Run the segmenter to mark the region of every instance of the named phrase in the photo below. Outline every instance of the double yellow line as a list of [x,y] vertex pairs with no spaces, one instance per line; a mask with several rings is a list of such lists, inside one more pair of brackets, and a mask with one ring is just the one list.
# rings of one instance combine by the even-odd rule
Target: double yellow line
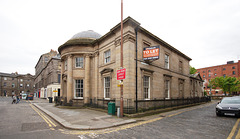
[[99,130],[91,131],[93,130],[85,131],[69,131],[71,132],[67,131],[63,131],[61,132],[65,134],[80,135],[87,135],[96,134],[94,135],[102,134],[106,134],[122,130],[124,130],[138,126],[150,123],[166,118],[175,116],[185,112],[194,110],[195,109],[199,109],[213,104],[211,103],[209,104],[205,104],[202,106],[200,106],[192,108],[188,108],[184,110],[182,110],[179,112],[173,114],[167,115],[165,116],[167,117],[160,117],[148,120],[135,123],[124,125],[118,127],[107,129]]
[[[231,131],[227,139],[232,139],[232,138],[234,135],[238,127],[240,121],[240,117],[236,122]],[[239,129],[237,134],[235,138],[236,139],[240,139],[240,129]]]
[[29,104],[34,110],[35,111],[41,116],[48,125],[52,131],[53,129],[54,131],[54,127],[56,127],[56,124],[55,124],[45,115],[39,110],[34,106],[31,104]]

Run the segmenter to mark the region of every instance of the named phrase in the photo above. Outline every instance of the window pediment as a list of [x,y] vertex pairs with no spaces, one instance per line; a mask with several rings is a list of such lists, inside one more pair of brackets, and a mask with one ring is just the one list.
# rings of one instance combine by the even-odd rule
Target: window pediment
[[111,68],[105,68],[99,73],[103,74],[106,73],[113,72],[113,69]]

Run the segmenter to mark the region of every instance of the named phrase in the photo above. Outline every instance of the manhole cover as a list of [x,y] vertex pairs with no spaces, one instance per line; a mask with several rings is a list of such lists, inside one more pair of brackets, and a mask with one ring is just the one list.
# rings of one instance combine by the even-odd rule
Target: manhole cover
[[91,119],[94,121],[99,121],[99,119]]

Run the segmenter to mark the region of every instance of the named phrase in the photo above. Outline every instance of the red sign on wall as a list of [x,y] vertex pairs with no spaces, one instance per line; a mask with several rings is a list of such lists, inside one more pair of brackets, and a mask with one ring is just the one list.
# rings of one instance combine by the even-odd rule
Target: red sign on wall
[[126,75],[125,77],[126,73],[126,69],[124,67],[123,69],[117,70],[117,80],[121,80],[125,79]]
[[143,48],[143,60],[152,60],[159,59],[159,54],[160,46],[151,46],[153,47],[149,47]]

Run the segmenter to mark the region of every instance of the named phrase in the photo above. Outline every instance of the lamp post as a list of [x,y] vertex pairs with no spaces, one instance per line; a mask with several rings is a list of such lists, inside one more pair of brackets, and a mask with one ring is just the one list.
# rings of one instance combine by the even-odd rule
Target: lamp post
[[[120,61],[121,59],[121,63],[120,67],[123,68],[123,0],[121,0],[121,56]],[[120,117],[123,117],[123,84],[121,84],[120,87]],[[123,80],[120,81],[123,83]]]

